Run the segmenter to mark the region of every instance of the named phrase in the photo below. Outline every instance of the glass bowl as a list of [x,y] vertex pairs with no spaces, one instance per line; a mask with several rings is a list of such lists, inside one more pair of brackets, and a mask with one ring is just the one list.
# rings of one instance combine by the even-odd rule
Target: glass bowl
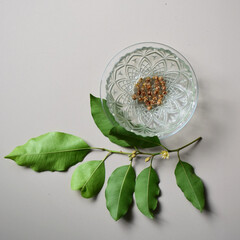
[[[106,99],[109,110],[119,124],[127,130],[143,136],[157,136],[161,139],[172,135],[182,129],[191,118],[197,106],[198,88],[197,79],[193,69],[188,61],[178,52],[172,48],[164,44],[149,42],[145,42],[132,45],[122,50],[111,59],[104,72],[101,80],[100,93],[101,99]],[[163,100],[162,104],[148,111],[146,106],[131,98],[134,93],[135,84],[141,78],[157,76],[163,76],[166,86],[167,93]]]

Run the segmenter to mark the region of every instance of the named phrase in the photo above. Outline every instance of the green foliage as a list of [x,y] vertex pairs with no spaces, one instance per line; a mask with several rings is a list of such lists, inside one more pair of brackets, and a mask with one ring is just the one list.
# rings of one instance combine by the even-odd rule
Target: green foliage
[[135,197],[137,206],[140,211],[146,216],[152,219],[153,215],[152,211],[156,209],[158,201],[158,197],[160,193],[160,189],[158,185],[159,183],[159,179],[157,174],[155,170],[150,166],[150,167],[144,169],[138,176],[136,180],[135,193]]
[[105,180],[105,169],[104,160],[100,161],[99,160],[95,160],[93,161],[89,161],[85,163],[82,164],[76,168],[72,176],[71,183],[71,188],[74,190],[79,190],[81,191],[81,195],[86,198],[90,198],[96,196],[100,191],[101,190]]
[[[109,111],[106,102],[107,101],[103,99],[103,104],[101,101],[101,99],[96,97],[92,95],[90,95],[90,99],[91,111],[92,116],[97,126],[103,134],[104,136],[108,137],[110,141],[114,143],[123,147],[128,147],[132,146],[128,144],[125,140],[119,139],[116,137],[109,134],[110,130],[115,126],[119,126],[119,125]],[[104,108],[103,109],[102,103],[104,106]]]
[[127,152],[119,151],[102,148],[92,148],[81,138],[66,133],[58,132],[50,132],[35,138],[33,138],[23,145],[17,147],[9,154],[5,157],[13,160],[21,166],[29,167],[38,172],[45,171],[65,171],[70,167],[82,161],[85,157],[92,149],[105,151],[109,152],[103,160],[97,160],[89,161],[78,166],[73,173],[71,181],[71,188],[74,190],[79,190],[84,198],[90,198],[96,196],[103,187],[105,179],[105,161],[111,154],[121,154],[128,157],[132,161],[129,165],[122,166],[118,168],[113,172],[108,180],[107,186],[105,191],[106,205],[113,219],[118,220],[127,213],[133,201],[133,194],[135,190],[136,203],[139,210],[146,216],[152,219],[154,217],[153,212],[156,209],[160,192],[158,175],[151,165],[143,170],[136,179],[135,169],[132,166],[132,162],[136,157],[143,155],[145,156],[145,161],[153,160],[153,157],[164,155],[161,152],[151,153],[142,152],[140,148],[148,148],[162,146],[167,157],[170,152],[177,152],[179,160],[175,170],[177,184],[183,192],[186,198],[198,209],[202,211],[205,203],[204,188],[202,181],[194,172],[193,167],[189,164],[180,160],[179,151],[202,139],[201,137],[179,148],[171,150],[161,144],[158,137],[143,137],[128,131],[119,125],[109,111],[105,100],[90,95],[91,111],[94,121],[105,137],[108,137],[112,142],[124,147],[131,147],[136,150]]
[[110,135],[117,137],[118,139],[125,140],[129,145],[141,148],[149,148],[159,146],[160,144],[159,138],[155,136],[156,137],[144,137],[128,131],[124,129],[124,128],[120,126],[115,126],[117,127],[113,127],[110,132]]
[[113,219],[117,221],[118,220],[127,213],[128,210],[133,200],[133,195],[135,184],[135,179],[136,177],[135,172],[132,166],[130,165],[126,165],[118,168],[113,172],[108,181],[107,186],[105,193],[107,209],[108,209]]
[[85,141],[80,138],[76,136],[60,132],[50,132],[35,138],[30,139],[28,142],[23,145],[17,147],[9,154],[5,158],[11,159],[15,161],[18,165],[23,166],[29,167],[38,172],[45,171],[66,171],[70,167],[83,160],[86,155],[90,152],[89,146]]
[[204,190],[204,186],[201,180],[194,172],[194,171],[193,167],[189,164],[180,160],[179,161],[175,169],[175,173],[177,184],[183,192],[185,196],[193,205],[194,206],[201,211],[203,210],[205,203]]

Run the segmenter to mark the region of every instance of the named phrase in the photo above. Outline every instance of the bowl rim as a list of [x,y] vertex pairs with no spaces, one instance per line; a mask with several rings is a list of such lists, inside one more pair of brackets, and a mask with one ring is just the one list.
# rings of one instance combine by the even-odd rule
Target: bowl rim
[[[128,46],[117,52],[110,60],[106,66],[102,74],[100,84],[100,96],[102,107],[106,115],[110,121],[112,121],[108,116],[103,103],[103,88],[106,87],[102,84],[105,77],[107,71],[111,63],[119,56],[121,60],[121,53],[131,48],[139,46],[139,49],[146,47],[146,48],[151,47],[158,48],[156,47],[151,45],[158,45],[160,50],[160,48],[163,48],[163,50],[165,46],[166,50],[174,51],[173,52],[173,54],[178,54],[181,58],[182,60],[186,62],[190,69],[192,73],[192,77],[195,81],[196,87],[196,92],[194,100],[194,106],[191,113],[185,121],[173,131],[163,136],[161,136],[155,135],[160,139],[164,139],[173,135],[180,131],[182,129],[183,129],[190,120],[195,112],[198,103],[199,91],[199,86],[197,77],[193,68],[189,61],[178,51],[174,48],[169,46],[169,45],[158,42],[150,42],[144,41],[146,42],[139,42]],[[134,133],[138,135],[135,131],[131,130],[127,130]],[[145,45],[149,45],[151,46],[147,46]]]

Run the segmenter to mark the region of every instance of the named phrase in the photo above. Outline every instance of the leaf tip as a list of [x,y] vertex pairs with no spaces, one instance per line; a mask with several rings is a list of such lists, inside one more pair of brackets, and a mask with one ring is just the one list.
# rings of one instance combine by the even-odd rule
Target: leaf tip
[[202,213],[204,209],[204,205],[200,207],[199,210],[201,213]]
[[147,212],[143,212],[140,210],[143,214],[144,215],[150,219],[153,220],[154,219],[154,215],[153,212],[150,211],[150,210]]
[[97,98],[92,94],[90,92],[90,100],[95,99]]
[[153,213],[149,212],[149,214],[143,214],[146,216],[150,219],[153,220],[154,218],[154,217]]
[[113,219],[117,222],[121,217],[122,216],[117,216],[111,215]]
[[3,157],[6,159],[10,159],[15,161],[17,157],[15,154],[9,153],[11,154],[9,154]]

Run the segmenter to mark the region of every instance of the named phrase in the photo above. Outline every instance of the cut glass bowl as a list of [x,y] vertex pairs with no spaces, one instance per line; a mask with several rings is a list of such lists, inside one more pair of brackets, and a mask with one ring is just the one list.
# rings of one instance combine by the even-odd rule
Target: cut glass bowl
[[[189,62],[178,52],[169,46],[158,43],[146,42],[148,43],[140,43],[127,47],[112,58],[105,70],[102,77],[100,91],[101,99],[106,99],[109,110],[119,124],[127,130],[143,136],[157,136],[161,139],[172,135],[182,129],[191,118],[197,105],[198,89],[197,78]],[[159,106],[155,107],[149,111],[144,104],[138,103],[138,101],[132,99],[135,85],[140,78],[151,77],[154,76],[163,76],[166,86],[167,93],[163,100],[163,103]]]

